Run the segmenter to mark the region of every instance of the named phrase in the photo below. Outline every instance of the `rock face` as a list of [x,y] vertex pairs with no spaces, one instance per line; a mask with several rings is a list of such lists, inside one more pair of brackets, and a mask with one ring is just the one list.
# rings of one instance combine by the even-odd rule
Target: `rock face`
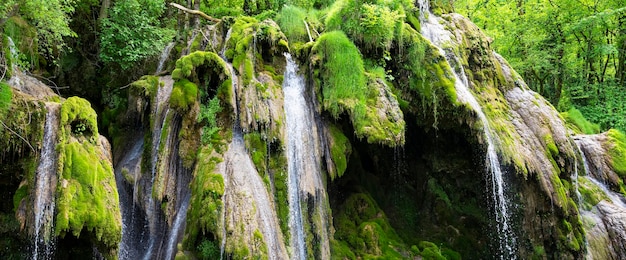
[[[378,258],[393,259],[491,258],[626,259],[626,213],[625,208],[626,138],[615,129],[599,135],[574,135],[554,107],[530,89],[504,59],[490,48],[490,41],[475,25],[439,1],[432,7],[427,0],[414,3],[363,3],[351,0],[338,0],[323,21],[309,22],[313,33],[282,32],[280,25],[269,19],[261,21],[251,17],[224,18],[220,23],[198,28],[201,32],[171,48],[185,54],[174,63],[158,64],[163,68],[173,68],[171,75],[142,77],[120,92],[122,103],[103,112],[101,125],[105,125],[112,144],[99,134],[95,112],[87,101],[75,97],[59,101],[57,184],[54,234],[57,257],[90,257],[95,252],[107,258],[245,259],[252,256],[264,259],[345,259]],[[10,230],[24,229],[34,222],[35,169],[21,166],[35,164],[44,144],[45,104],[38,99],[54,101],[49,89],[31,77],[19,74],[12,82],[14,115],[3,115],[1,148],[8,148],[1,158],[3,179],[9,170],[21,173],[3,185],[10,191],[1,196],[13,197],[14,205],[1,205],[2,215],[15,220]],[[383,27],[362,22],[390,17],[398,18]],[[285,21],[288,13],[281,13],[281,25],[290,30]],[[20,163],[9,163],[9,158],[20,158]],[[20,138],[7,128],[24,133]],[[296,26],[310,26],[298,20]]]

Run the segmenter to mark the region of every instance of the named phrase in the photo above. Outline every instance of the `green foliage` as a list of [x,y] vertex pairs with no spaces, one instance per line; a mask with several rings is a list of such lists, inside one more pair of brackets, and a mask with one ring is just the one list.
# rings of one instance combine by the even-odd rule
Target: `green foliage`
[[218,17],[229,16],[238,16],[243,14],[250,15],[255,15],[263,13],[265,11],[278,10],[284,2],[284,0],[235,0],[231,1],[211,0],[201,1],[201,10],[210,15]]
[[290,5],[282,8],[280,12],[277,17],[277,22],[280,26],[281,30],[285,33],[290,42],[294,43],[297,42],[304,42],[308,41],[308,34],[304,23],[307,14],[305,10],[295,6]]
[[5,116],[9,109],[11,105],[13,94],[11,87],[7,84],[3,82],[0,82],[0,120],[4,119]]
[[[5,52],[8,60],[7,65],[9,64],[16,65],[25,70],[38,69],[40,53],[39,52],[38,36],[36,28],[20,17],[14,16],[7,20],[4,26],[4,34],[12,40],[15,45],[15,53],[11,53],[8,40],[7,39]],[[11,68],[11,66],[7,66],[7,68]]]
[[124,70],[129,69],[145,58],[158,54],[171,39],[174,35],[174,31],[163,27],[161,17],[165,9],[164,0],[121,0],[115,2],[109,13],[109,17],[102,21],[102,34],[100,40],[101,48],[100,57],[104,62],[117,64]]
[[[23,19],[36,28],[37,42],[41,50],[51,57],[58,53],[65,46],[64,41],[64,37],[76,37],[76,33],[72,31],[69,24],[76,4],[76,0],[52,0],[46,1],[24,0],[5,0],[0,6],[0,19],[9,18],[12,16],[21,16]],[[0,23],[0,28],[4,25]],[[38,48],[33,46],[35,50]]]
[[220,101],[217,96],[211,99],[207,105],[203,104],[200,105],[200,113],[197,120],[199,122],[205,122],[202,131],[201,140],[203,145],[206,145],[214,143],[221,139],[219,132],[220,128],[217,124],[217,117],[218,113],[220,113],[222,109],[220,105]]
[[216,259],[220,258],[220,248],[217,244],[216,241],[205,240],[200,243],[200,244],[197,248],[198,253],[199,251],[199,258],[205,260]]
[[565,120],[569,128],[573,129],[575,132],[585,134],[596,134],[600,132],[600,126],[596,124],[589,122],[582,114],[578,109],[573,107],[566,112],[562,112],[561,115]]
[[614,129],[610,129],[607,133],[609,145],[608,153],[611,158],[611,165],[613,169],[622,179],[626,179],[626,135],[622,132],[618,130]]
[[[456,11],[468,17],[493,39],[493,48],[502,54],[520,74],[532,89],[545,97],[556,106],[564,102],[572,103],[591,122],[599,124],[603,130],[611,128],[626,129],[626,110],[622,104],[626,95],[623,90],[623,84],[626,80],[626,42],[623,33],[625,29],[626,6],[623,1],[616,0],[598,1],[547,0],[531,1],[498,1],[460,0],[455,2]],[[562,107],[564,111],[570,109],[568,105]]]
[[343,30],[364,52],[373,52],[382,55],[390,48],[396,28],[402,26],[405,17],[403,6],[405,1],[395,1],[391,2],[383,1],[368,1],[344,0],[339,0],[333,4],[326,18],[325,23],[329,30]]

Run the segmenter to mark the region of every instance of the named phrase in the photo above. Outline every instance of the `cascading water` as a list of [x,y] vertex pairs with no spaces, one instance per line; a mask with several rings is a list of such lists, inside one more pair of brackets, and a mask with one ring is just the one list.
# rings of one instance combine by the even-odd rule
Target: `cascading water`
[[[300,182],[298,174],[304,170],[303,154],[299,154],[303,152],[304,140],[297,140],[301,136],[310,136],[310,126],[306,128],[306,124],[312,122],[305,113],[309,112],[305,106],[306,102],[303,96],[303,80],[297,75],[295,66],[289,54],[284,54],[287,58],[287,69],[285,73],[284,87],[283,88],[285,104],[285,111],[288,131],[287,135],[288,141],[288,179],[289,225],[291,236],[290,244],[293,251],[292,259],[306,259],[306,248],[300,201]],[[301,122],[304,124],[297,124]]]
[[[141,160],[143,152],[143,135],[141,134],[134,138],[129,150],[123,156],[115,166],[116,183],[118,190],[122,220],[122,236],[119,247],[118,259],[136,259],[137,255],[136,249],[137,245],[137,239],[141,234],[136,234],[137,230],[136,225],[143,226],[143,220],[138,218],[138,214],[135,214],[136,210],[134,200],[135,188],[137,184],[138,174],[141,170]],[[127,176],[132,176],[135,180],[132,187],[124,183]]]
[[313,208],[315,212],[311,212],[308,214],[320,214],[312,219],[319,219],[320,223],[311,223],[311,226],[317,226],[317,242],[320,243],[321,256],[329,256],[328,234],[326,228],[327,213],[324,204],[326,200],[326,194],[319,167],[320,161],[318,142],[315,138],[318,134],[314,125],[313,113],[305,97],[305,88],[304,79],[297,74],[297,66],[289,53],[285,53],[287,63],[283,82],[284,104],[287,132],[288,181],[289,223],[291,234],[292,259],[306,259],[307,255],[304,231],[301,201],[308,195],[315,198],[315,205],[309,205],[305,209]]
[[157,68],[155,73],[160,73],[163,69],[163,65],[164,67],[165,63],[169,57],[171,51],[175,44],[175,42],[171,42],[165,47],[159,58],[159,60]]
[[419,0],[421,33],[424,37],[432,42],[446,59],[452,69],[455,79],[455,89],[457,93],[457,97],[460,102],[469,106],[477,115],[483,126],[484,134],[487,143],[486,164],[488,167],[490,183],[494,206],[496,219],[499,244],[499,257],[502,259],[516,259],[516,238],[511,227],[509,198],[505,192],[506,187],[496,150],[496,137],[491,129],[487,118],[478,102],[469,89],[468,80],[461,63],[456,55],[453,51],[444,49],[442,46],[452,43],[452,36],[450,32],[446,30],[435,15],[431,13],[428,0]]
[[54,244],[52,241],[52,235],[54,220],[55,200],[54,202],[57,181],[56,170],[57,155],[55,149],[57,141],[57,135],[59,124],[59,111],[60,105],[55,103],[46,103],[47,109],[43,140],[44,140],[39,163],[36,172],[36,184],[34,208],[34,218],[35,216],[33,259],[51,259],[54,252]]

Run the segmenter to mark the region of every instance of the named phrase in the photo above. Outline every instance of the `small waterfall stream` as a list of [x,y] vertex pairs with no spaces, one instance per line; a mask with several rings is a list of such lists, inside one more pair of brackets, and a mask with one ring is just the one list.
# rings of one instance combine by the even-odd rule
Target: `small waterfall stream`
[[165,63],[169,57],[170,53],[172,49],[175,45],[175,42],[171,42],[165,47],[159,58],[158,65],[156,70],[155,73],[160,73],[164,68]]
[[432,42],[446,59],[452,69],[455,79],[455,89],[457,93],[457,97],[460,102],[469,106],[477,115],[483,126],[484,134],[487,143],[486,164],[488,167],[490,183],[494,207],[497,226],[499,245],[499,257],[502,259],[515,259],[517,247],[516,242],[516,238],[511,227],[509,198],[505,192],[506,188],[503,178],[503,174],[496,150],[496,136],[490,126],[487,118],[478,102],[469,89],[469,83],[463,67],[459,59],[453,51],[444,49],[443,46],[452,42],[452,36],[450,32],[446,30],[435,15],[431,13],[428,0],[418,0],[420,11],[421,33],[424,37]]
[[34,246],[32,259],[52,259],[54,251],[54,244],[52,240],[52,235],[54,223],[55,200],[54,202],[57,180],[56,172],[57,166],[57,156],[56,152],[57,134],[59,126],[59,115],[60,105],[55,103],[46,103],[47,110],[44,129],[43,144],[38,166],[36,172],[36,185],[34,207],[35,226],[34,227]]
[[[321,258],[330,255],[329,244],[326,205],[327,200],[320,168],[319,142],[315,139],[318,134],[314,122],[313,111],[310,107],[305,97],[305,85],[303,77],[297,74],[297,66],[289,53],[284,53],[287,63],[283,81],[284,104],[287,131],[288,184],[289,224],[291,235],[292,259],[307,259],[306,242],[302,211],[307,212],[312,219],[317,219],[318,223],[309,223],[317,238],[315,242],[319,244]],[[315,205],[301,205],[302,201],[311,202]],[[313,200],[306,199],[312,196]]]

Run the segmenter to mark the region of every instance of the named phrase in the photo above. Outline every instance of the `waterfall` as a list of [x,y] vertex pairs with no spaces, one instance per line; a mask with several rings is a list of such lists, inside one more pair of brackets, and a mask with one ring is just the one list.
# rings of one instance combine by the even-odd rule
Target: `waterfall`
[[[115,167],[115,171],[116,183],[118,190],[122,220],[122,236],[119,247],[118,259],[135,259],[137,253],[135,247],[137,247],[137,238],[141,236],[136,225],[143,226],[142,220],[138,218],[135,208],[135,189],[141,168],[141,160],[143,152],[143,134],[138,134],[135,138],[131,139],[129,150],[125,153]],[[127,176],[134,178],[133,187],[128,187],[125,183]],[[134,189],[129,191],[130,188]]]
[[[155,119],[153,124],[152,135],[151,160],[151,180],[147,185],[146,202],[146,215],[149,229],[148,246],[143,259],[147,260],[153,257],[154,245],[162,239],[162,225],[159,212],[161,209],[153,197],[153,191],[158,169],[160,150],[162,139],[161,135],[165,126],[170,110],[167,104],[173,88],[173,81],[170,76],[166,76],[160,78],[165,84],[157,88],[157,93],[154,102],[152,115]],[[168,131],[169,135],[165,139],[168,148],[170,143],[177,137],[173,135],[173,131]]]
[[[317,240],[320,244],[321,256],[329,256],[328,231],[327,214],[325,204],[327,200],[320,168],[319,141],[315,139],[318,135],[314,122],[313,111],[310,107],[305,97],[305,86],[303,77],[297,74],[297,66],[289,53],[285,53],[287,63],[283,81],[284,104],[287,131],[287,146],[286,150],[288,161],[288,191],[289,213],[289,226],[291,234],[292,259],[306,259],[307,255],[302,212],[312,208],[314,212],[307,212],[312,215],[317,214],[319,216],[312,216],[312,219],[319,219],[320,223],[310,223],[312,228],[317,228]],[[314,198],[314,205],[308,205],[302,208],[301,201],[306,201],[307,195]]]
[[34,207],[35,226],[34,233],[35,238],[34,241],[33,259],[43,258],[44,259],[51,259],[54,253],[53,232],[54,219],[56,186],[57,182],[56,169],[57,156],[55,148],[57,141],[57,135],[59,124],[59,113],[60,105],[55,103],[46,103],[47,110],[44,129],[43,144],[38,166],[36,172],[36,183]]
[[452,69],[455,79],[455,88],[459,102],[468,105],[477,115],[483,126],[484,136],[487,142],[486,165],[491,176],[489,176],[492,196],[497,228],[499,244],[499,257],[502,259],[516,259],[516,239],[511,226],[510,207],[509,203],[511,199],[505,193],[506,185],[503,179],[503,175],[496,150],[496,136],[491,129],[487,118],[478,102],[469,89],[469,83],[462,64],[459,59],[453,51],[444,49],[443,46],[452,42],[452,34],[444,28],[435,15],[430,12],[429,4],[429,0],[418,0],[420,10],[421,34],[435,45],[439,51],[445,58]]
[[169,56],[172,49],[175,45],[175,42],[171,42],[165,47],[159,58],[159,60],[157,68],[155,72],[157,74],[163,70],[163,67]]
[[311,118],[306,116],[308,111],[305,105],[303,79],[297,75],[295,65],[289,54],[284,54],[287,58],[287,68],[285,74],[283,88],[285,104],[284,103],[286,119],[288,144],[287,150],[288,156],[288,190],[289,212],[289,225],[291,236],[290,244],[293,252],[292,259],[306,259],[306,247],[300,201],[300,179],[298,175],[304,170],[305,164],[303,161],[305,155],[300,153],[308,152],[304,146],[307,140],[298,138],[307,137],[311,136],[310,130]]
[[176,218],[172,224],[172,228],[170,232],[169,238],[167,240],[167,248],[165,252],[165,256],[169,257],[174,260],[176,252],[176,245],[182,237],[182,231],[184,231],[185,221],[187,218],[187,210],[189,207],[189,201],[191,198],[190,194],[188,194],[182,198],[182,203],[176,214]]

